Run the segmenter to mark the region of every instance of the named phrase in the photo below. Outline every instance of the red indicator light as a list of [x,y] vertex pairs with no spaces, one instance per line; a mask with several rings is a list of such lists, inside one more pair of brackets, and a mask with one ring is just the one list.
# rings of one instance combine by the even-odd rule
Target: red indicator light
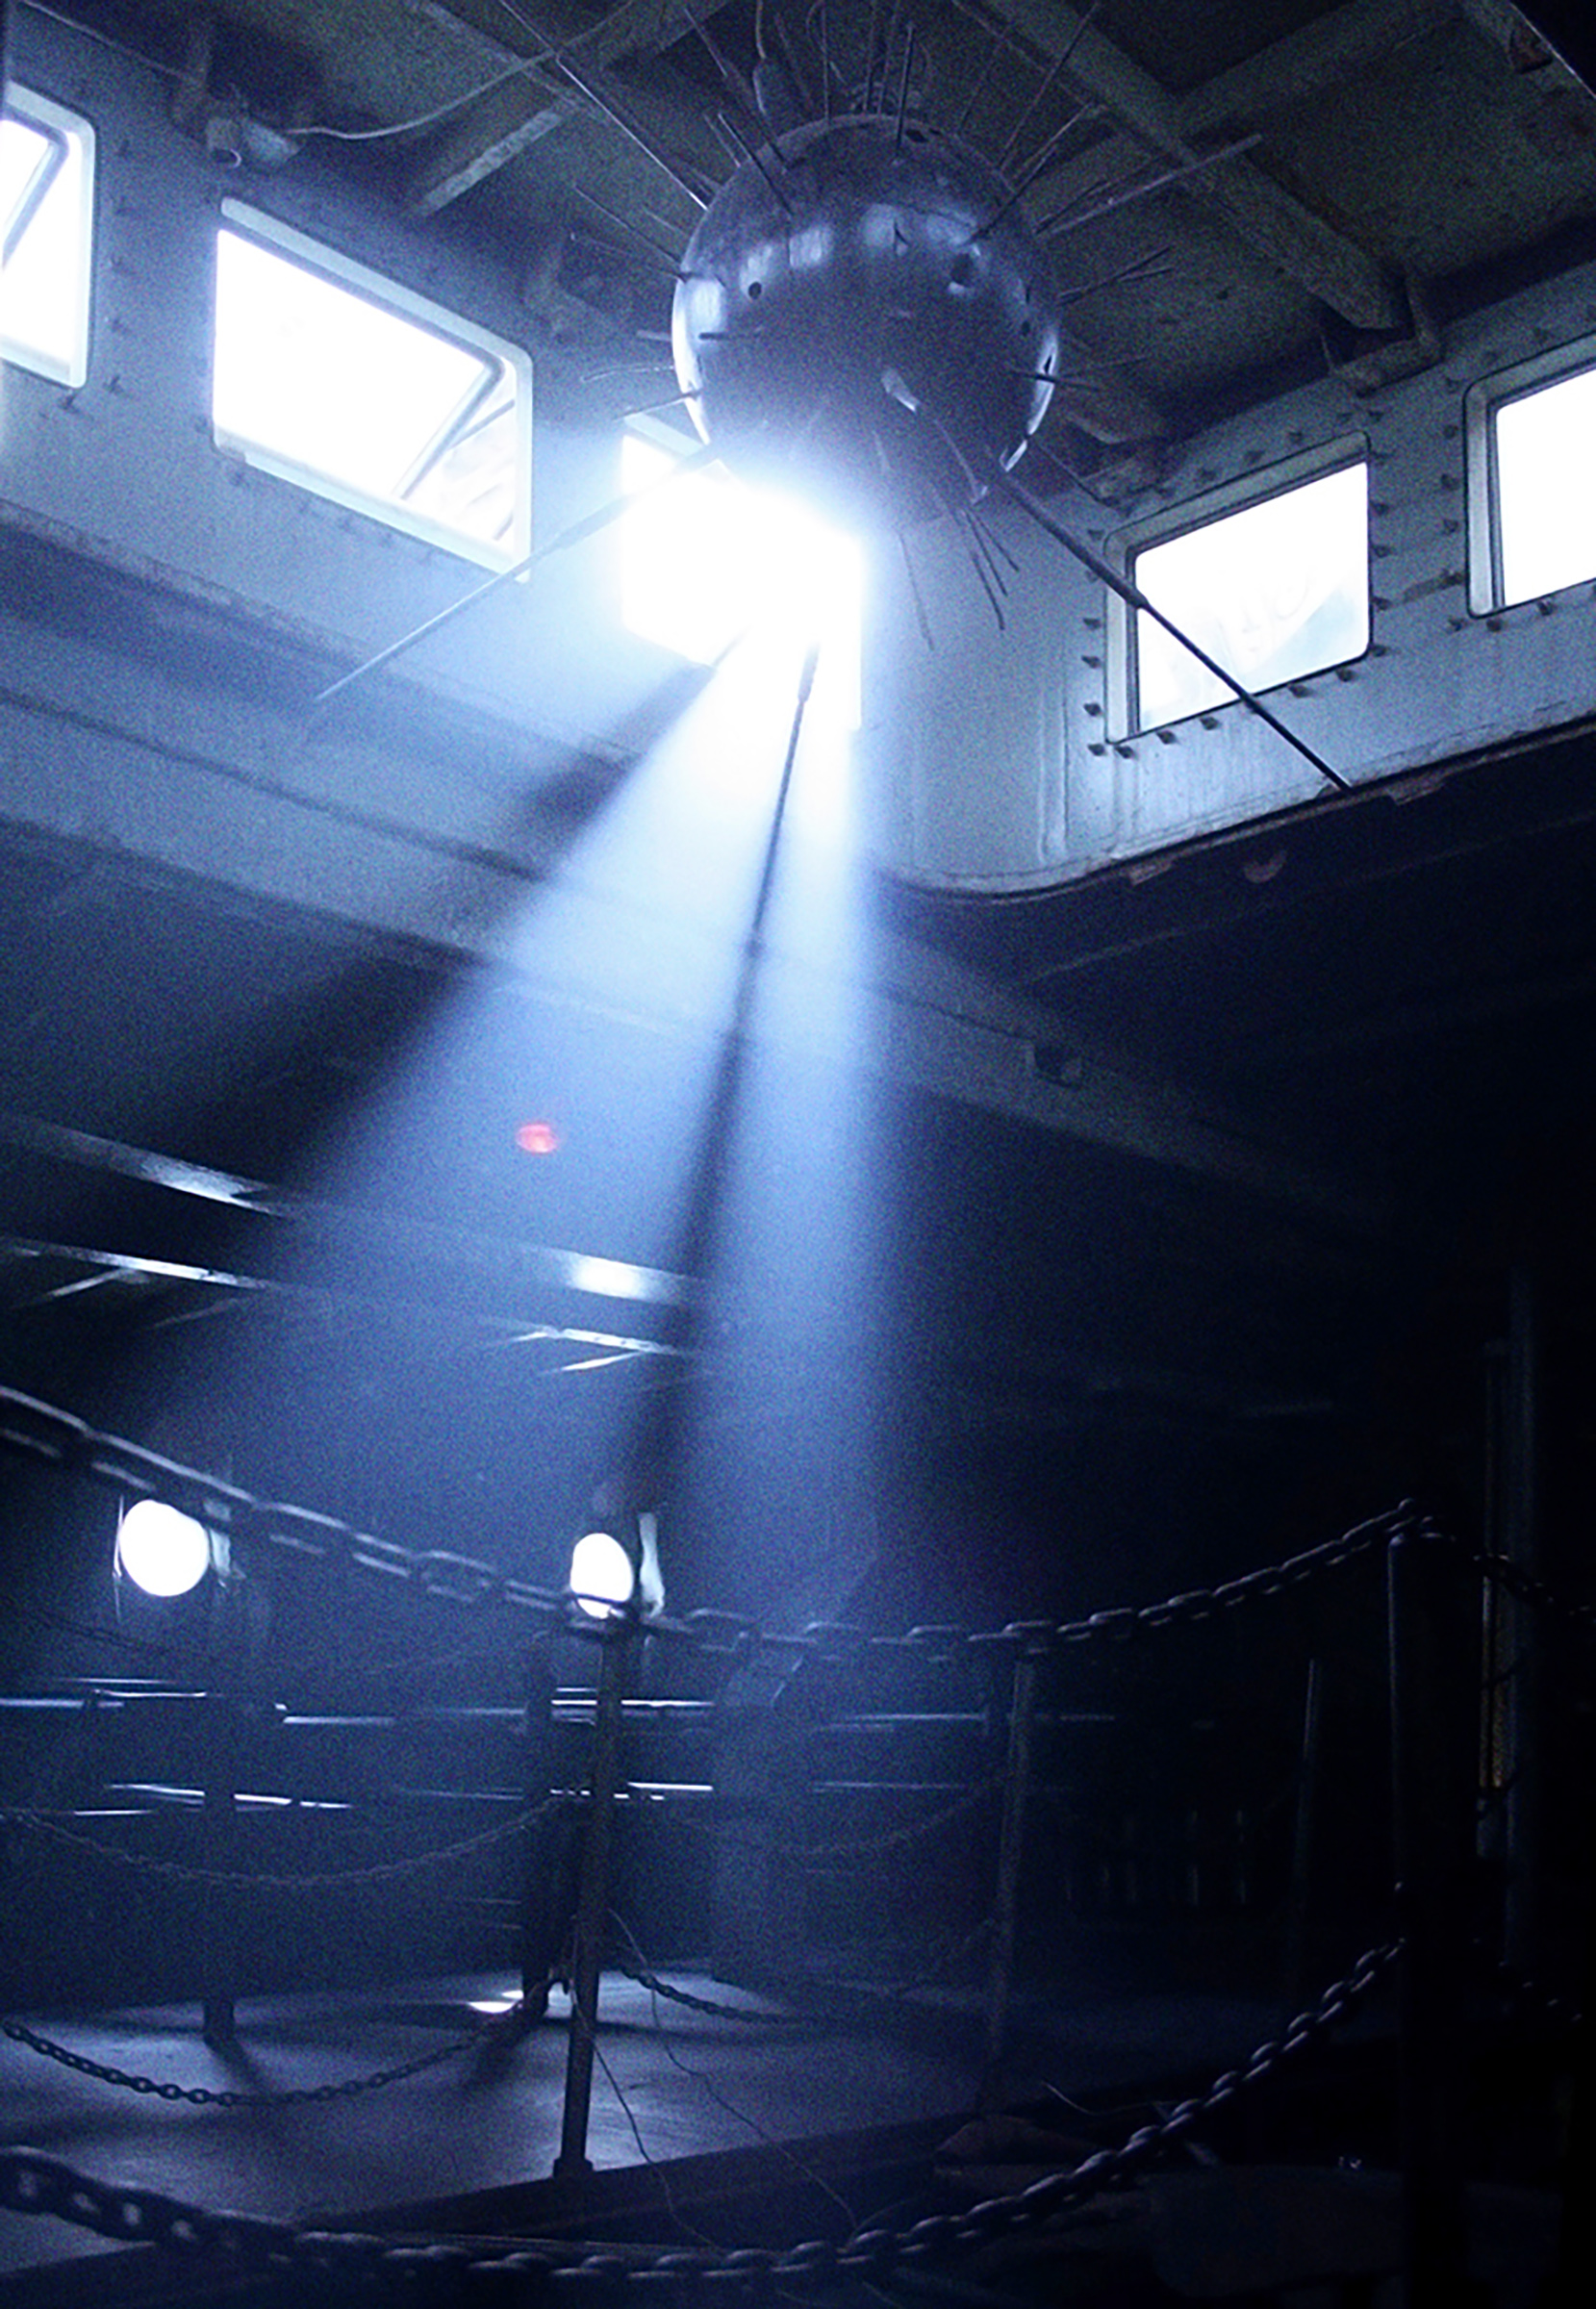
[[527,1121],[518,1128],[515,1134],[516,1145],[523,1153],[533,1155],[549,1155],[558,1152],[560,1145],[559,1133],[549,1121]]

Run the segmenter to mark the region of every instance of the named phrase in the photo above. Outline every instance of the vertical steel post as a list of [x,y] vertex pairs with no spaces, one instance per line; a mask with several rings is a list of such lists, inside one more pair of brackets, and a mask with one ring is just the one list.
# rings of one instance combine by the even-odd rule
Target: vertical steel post
[[[238,1720],[236,1706],[226,1693],[211,1693],[202,1698],[203,1783],[201,1824],[202,1865],[213,1870],[235,1865],[235,1842]],[[236,2043],[236,1949],[231,1888],[217,1885],[202,1888],[199,1955],[203,2037],[213,2046],[227,2047]]]
[[1312,1890],[1315,1833],[1319,1809],[1323,1707],[1323,1668],[1317,1657],[1308,1660],[1296,1798],[1283,1972],[1284,1998],[1289,2011],[1295,2011],[1304,1991],[1307,1969],[1307,1945]]
[[[1501,1592],[1494,1602],[1504,1629],[1507,1665],[1506,1843],[1505,1958],[1516,1968],[1537,1973],[1542,1964],[1540,1905],[1543,1790],[1540,1666],[1526,1605]],[[1540,1571],[1539,1498],[1539,1310],[1533,1272],[1527,1261],[1519,1258],[1510,1270],[1501,1451],[1502,1484],[1500,1546],[1517,1566],[1533,1574]]]
[[[1572,2068],[1572,2095],[1562,2178],[1563,2195],[1557,2271],[1545,2297],[1545,2309],[1583,2309],[1596,2296],[1596,2027],[1589,2017],[1596,2012],[1596,1836],[1591,1836],[1587,1852],[1586,1914],[1582,2010],[1584,2017],[1575,2036]],[[1596,1755],[1588,1727],[1584,1737],[1585,1788],[1596,1788]],[[1588,1824],[1596,1831],[1596,1815]]]
[[1473,1862],[1477,1744],[1478,1590],[1439,1540],[1420,1524],[1401,1529],[1388,1550],[1388,1619],[1393,1814],[1398,1923],[1406,1944],[1400,1974],[1400,2128],[1404,2190],[1406,2309],[1454,2309],[1471,2297],[1465,2283],[1464,2094],[1467,2073],[1463,2013]]
[[579,2195],[581,2182],[592,2169],[587,2152],[601,1962],[607,1917],[615,1793],[619,1785],[624,1695],[637,1621],[628,1613],[607,1621],[597,1638],[600,1656],[588,1804],[574,1935],[571,2013],[560,2149],[552,2172]]
[[567,1824],[548,1810],[553,1796],[553,1677],[545,1653],[535,1645],[528,1653],[525,1667],[525,1792],[527,1804],[536,1816],[527,1825],[521,1850],[520,1953],[521,2002],[527,2021],[542,2017],[546,2008],[551,1980],[562,1954],[559,1944],[560,1910],[557,1900],[562,1838]]
[[1002,2057],[1007,2041],[1013,1980],[1021,1869],[1031,1776],[1034,1720],[1041,1663],[1041,1652],[1029,1643],[1016,1657],[1011,1699],[997,1875],[987,2008],[986,2050],[989,2083]]

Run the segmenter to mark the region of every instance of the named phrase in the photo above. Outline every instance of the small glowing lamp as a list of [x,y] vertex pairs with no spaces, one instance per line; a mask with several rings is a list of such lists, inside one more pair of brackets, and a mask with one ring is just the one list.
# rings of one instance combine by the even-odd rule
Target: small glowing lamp
[[197,1586],[214,1565],[212,1537],[203,1524],[157,1498],[145,1498],[137,1501],[122,1515],[116,1536],[114,1556],[115,1569],[148,1596],[164,1599],[178,1598]]
[[631,1602],[638,1579],[631,1554],[613,1534],[592,1530],[577,1539],[572,1555],[568,1585],[581,1612],[595,1619],[613,1618]]

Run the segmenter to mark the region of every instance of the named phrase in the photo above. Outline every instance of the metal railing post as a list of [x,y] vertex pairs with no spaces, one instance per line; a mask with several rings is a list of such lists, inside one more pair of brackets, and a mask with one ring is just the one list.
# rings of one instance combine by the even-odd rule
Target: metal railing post
[[560,2149],[552,2172],[577,2189],[592,2168],[587,2152],[601,1962],[607,1917],[615,1795],[619,1785],[624,1693],[636,1637],[636,1621],[631,1615],[616,1615],[596,1638],[600,1654],[588,1807],[574,1933],[571,2013]]
[[1042,1655],[1034,1645],[1023,1649],[1016,1658],[1011,1698],[997,1874],[987,2007],[986,2056],[990,2082],[1006,2048],[1012,1994],[1021,1871],[1031,1777],[1034,1721]]
[[1409,1523],[1389,1543],[1387,1574],[1393,1826],[1398,1926],[1406,1944],[1399,1971],[1399,2077],[1407,2309],[1455,2309],[1472,2297],[1464,2279],[1466,2205],[1463,2116],[1467,2059],[1464,2016],[1476,1790],[1478,1656],[1478,1591],[1433,1534]]
[[[202,1699],[203,1778],[200,1841],[203,1866],[214,1870],[236,1865],[237,1774],[239,1723],[236,1703],[226,1693],[212,1693]],[[198,1939],[203,2037],[212,2046],[228,2047],[236,2043],[237,1948],[232,1887],[214,1885],[203,1889]]]

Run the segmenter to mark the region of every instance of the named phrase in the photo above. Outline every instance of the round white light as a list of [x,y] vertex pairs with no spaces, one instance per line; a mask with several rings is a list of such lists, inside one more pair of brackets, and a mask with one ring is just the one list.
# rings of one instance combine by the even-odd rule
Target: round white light
[[588,1615],[599,1619],[611,1617],[631,1600],[637,1578],[630,1555],[618,1539],[608,1533],[594,1530],[578,1539],[572,1553],[569,1585],[579,1609]]
[[146,1595],[172,1599],[193,1590],[213,1565],[211,1536],[203,1525],[162,1501],[148,1498],[137,1501],[121,1517],[115,1544],[115,1567]]

